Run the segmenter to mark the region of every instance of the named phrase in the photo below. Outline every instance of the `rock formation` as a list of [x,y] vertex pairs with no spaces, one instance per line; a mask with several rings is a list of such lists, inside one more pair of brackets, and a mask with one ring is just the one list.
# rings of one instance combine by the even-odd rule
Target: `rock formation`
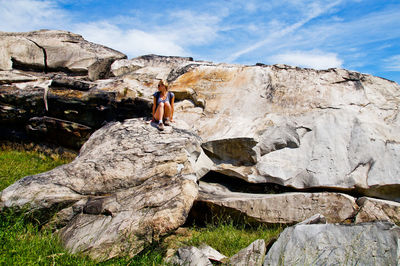
[[[125,55],[106,47],[85,41],[81,36],[69,32],[44,30],[28,33],[0,33],[0,138],[45,141],[80,150],[79,156],[71,163],[42,174],[26,177],[1,192],[0,208],[29,205],[35,211],[43,211],[56,216],[51,222],[57,225],[64,244],[73,252],[83,251],[95,258],[105,259],[126,254],[135,255],[146,244],[183,224],[190,213],[192,219],[203,219],[206,213],[245,217],[253,222],[293,224],[320,213],[329,223],[386,220],[399,223],[400,177],[400,86],[394,82],[381,78],[342,69],[314,70],[281,65],[241,65],[221,64],[171,56],[146,55],[128,60]],[[160,79],[166,79],[175,95],[175,123],[162,134],[147,121],[151,115],[152,96]]]

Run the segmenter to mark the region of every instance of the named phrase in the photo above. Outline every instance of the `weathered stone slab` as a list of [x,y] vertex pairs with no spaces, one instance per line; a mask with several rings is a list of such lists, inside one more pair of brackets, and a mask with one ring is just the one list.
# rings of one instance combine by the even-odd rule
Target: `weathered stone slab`
[[56,76],[52,78],[51,83],[51,87],[69,89],[83,91],[87,91],[92,88],[95,87],[95,83],[76,79],[71,77],[65,76]]
[[69,147],[75,149],[79,149],[88,139],[90,135],[93,131],[93,129],[84,125],[50,117],[34,117],[30,119],[26,127],[26,129],[30,135],[37,139],[51,143],[54,143],[65,147]]
[[355,223],[368,222],[380,220],[390,221],[394,223],[400,223],[400,203],[391,201],[376,199],[367,197],[363,197],[357,200],[357,204],[360,206],[360,210],[356,216]]
[[170,73],[173,70],[189,64],[193,64],[193,58],[187,57],[166,56],[152,55],[145,55],[143,56],[137,57],[129,60],[125,59],[115,61],[111,66],[111,73],[115,76],[121,76],[130,73],[135,72],[139,74],[145,74],[150,76],[154,76],[154,78],[166,80]]
[[[117,122],[108,125],[95,132],[81,149],[79,156],[71,163],[54,169],[48,172],[23,178],[1,192],[0,207],[21,207],[26,205],[35,210],[46,209],[49,215],[61,209],[59,224],[65,225],[60,231],[61,238],[66,247],[73,252],[83,252],[99,260],[127,254],[133,256],[142,250],[145,245],[183,224],[198,192],[197,179],[195,170],[197,161],[201,153],[200,138],[185,130],[169,127],[161,133],[144,120],[132,119],[121,123]],[[51,223],[58,224],[57,220]]]
[[[300,222],[316,214],[322,214],[329,223],[341,222],[353,218],[357,212],[358,208],[354,198],[345,194],[328,192],[314,193],[302,193],[264,194],[259,194],[232,192],[220,185],[200,182],[200,191],[199,196],[195,202],[202,203],[200,208],[206,208],[216,215],[220,213],[223,215],[229,214],[236,215],[241,214],[253,221],[264,223],[273,223],[292,224]],[[201,209],[194,211],[202,213]]]
[[[83,39],[80,35],[65,31],[46,30],[35,31],[22,33],[0,32],[0,47],[2,52],[0,55],[0,69],[4,70],[19,69],[41,71],[62,71],[83,74],[89,74],[94,79],[102,77],[98,73],[99,66],[88,69],[93,65],[108,65],[108,69],[111,64],[108,60],[114,60],[126,58],[126,55],[101,45],[91,43]],[[96,71],[97,75],[90,73],[92,71]]]
[[8,70],[10,71],[0,71],[0,85],[3,84],[7,84],[23,82],[34,81],[38,80],[38,77],[19,71],[15,71]]
[[381,222],[352,225],[326,224],[298,225],[287,228],[282,232],[279,238],[273,245],[265,257],[264,265],[368,265],[398,265],[400,254],[399,242],[400,238],[400,228],[390,223]]

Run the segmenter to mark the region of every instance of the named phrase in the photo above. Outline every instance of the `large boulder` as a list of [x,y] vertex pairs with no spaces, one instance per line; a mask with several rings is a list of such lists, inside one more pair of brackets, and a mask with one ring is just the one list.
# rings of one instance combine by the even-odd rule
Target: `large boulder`
[[118,59],[126,58],[126,55],[104,46],[88,42],[81,36],[67,31],[49,30],[34,31],[22,33],[4,32],[0,32],[0,70],[22,69],[47,72],[50,71],[62,71],[77,74],[89,75],[92,80],[108,76],[111,63]]
[[345,194],[328,192],[316,193],[303,193],[299,192],[293,193],[271,194],[258,194],[250,193],[232,192],[223,186],[218,184],[207,183],[200,181],[200,191],[192,213],[195,219],[199,220],[204,219],[207,213],[213,217],[217,215],[230,216],[231,218],[242,217],[246,217],[249,222],[253,222],[273,224],[292,224],[300,222],[316,214],[321,214],[331,223],[349,221],[357,214],[358,207],[354,198]]
[[198,112],[199,106],[194,103],[183,108],[177,107],[176,118],[183,120],[205,140],[203,146],[215,163],[214,171],[241,178],[252,183],[274,183],[298,189],[327,188],[343,191],[351,191],[375,197],[393,200],[400,200],[400,185],[398,177],[400,173],[400,119],[398,107],[400,103],[400,86],[394,82],[380,78],[341,69],[317,70],[296,68],[283,65],[267,66],[247,66],[219,64],[204,64],[191,67],[172,82],[171,89],[176,93],[191,90],[195,93],[198,102],[203,102],[202,111]]
[[323,224],[303,225],[299,225],[287,228],[282,232],[279,238],[273,245],[265,257],[264,265],[371,265],[398,265],[400,256],[400,249],[399,245],[400,241],[400,228],[390,223],[382,222],[353,225]]
[[142,250],[144,246],[163,235],[177,228],[184,223],[198,192],[196,171],[197,167],[196,163],[201,153],[200,140],[197,136],[187,131],[169,127],[162,133],[150,124],[140,119],[134,119],[119,123],[111,123],[95,132],[83,146],[77,158],[69,164],[58,167],[48,172],[23,178],[2,191],[0,205],[4,207],[24,207],[38,212],[42,210],[49,216],[56,215],[52,222],[61,227],[60,236],[66,247],[73,252],[83,252],[94,258],[101,260],[127,254],[133,256]]

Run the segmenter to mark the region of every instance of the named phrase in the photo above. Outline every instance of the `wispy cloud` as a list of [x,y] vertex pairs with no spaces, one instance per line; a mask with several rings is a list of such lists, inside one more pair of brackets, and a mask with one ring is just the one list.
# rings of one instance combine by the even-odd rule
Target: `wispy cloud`
[[310,12],[302,19],[297,22],[290,25],[278,31],[276,31],[269,35],[263,40],[257,42],[249,46],[234,53],[225,60],[230,62],[235,60],[241,56],[257,49],[275,41],[278,39],[280,39],[286,35],[295,31],[300,28],[313,19],[318,17],[331,9],[341,3],[341,1],[336,1],[334,2],[322,7],[318,5],[313,4]]
[[270,61],[296,66],[312,68],[318,69],[337,68],[342,67],[343,60],[339,59],[337,54],[333,53],[324,53],[320,51],[295,51],[291,52],[280,54],[275,55],[270,58]]
[[385,65],[385,69],[391,71],[400,71],[400,53],[399,55],[395,55],[388,58],[384,60]]

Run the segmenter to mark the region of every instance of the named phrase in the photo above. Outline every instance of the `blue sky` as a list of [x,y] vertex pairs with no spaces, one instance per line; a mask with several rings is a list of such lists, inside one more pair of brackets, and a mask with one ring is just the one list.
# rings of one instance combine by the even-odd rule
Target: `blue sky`
[[321,0],[317,1],[295,0],[261,0],[165,1],[140,0],[134,1],[56,0],[52,1],[30,0],[0,0],[0,31],[29,31],[41,29],[61,29],[80,34],[87,40],[105,45],[127,54],[129,58],[151,53],[165,55],[190,56],[197,60],[245,64],[253,65],[258,62],[268,64],[284,63],[290,65],[323,69],[333,67],[338,67],[380,76],[400,83],[400,0]]

